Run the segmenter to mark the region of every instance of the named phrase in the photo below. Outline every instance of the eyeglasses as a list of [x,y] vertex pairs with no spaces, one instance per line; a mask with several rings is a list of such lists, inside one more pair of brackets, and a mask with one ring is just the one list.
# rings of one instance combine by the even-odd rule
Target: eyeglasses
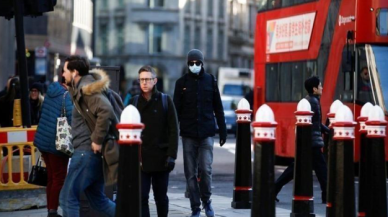
[[190,66],[194,66],[195,63],[196,66],[200,66],[202,63],[198,61],[199,62],[189,62],[188,65]]
[[138,82],[141,83],[149,83],[155,78],[142,78],[138,79]]

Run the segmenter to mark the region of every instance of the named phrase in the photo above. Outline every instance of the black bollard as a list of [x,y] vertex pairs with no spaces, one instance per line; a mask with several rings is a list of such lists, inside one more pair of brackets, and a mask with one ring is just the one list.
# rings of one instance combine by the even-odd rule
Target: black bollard
[[368,194],[366,194],[366,205],[365,209],[367,217],[387,217],[387,203],[386,178],[385,149],[384,142],[386,135],[386,127],[387,123],[385,120],[385,116],[383,110],[377,105],[370,109],[368,116],[368,121],[366,122],[367,136],[367,147],[366,166],[367,176]]
[[120,133],[119,145],[120,143],[118,176],[118,186],[116,208],[116,217],[125,217],[129,216],[134,217],[141,217],[141,186],[140,163],[141,133],[142,129],[144,129],[144,124],[140,123],[140,115],[138,111],[134,106],[130,105],[123,112],[122,117],[123,117],[129,120],[122,120],[117,126]]
[[335,192],[332,184],[335,182],[335,170],[336,166],[335,162],[336,151],[336,147],[334,144],[333,137],[334,133],[333,124],[335,121],[335,114],[338,109],[343,106],[342,102],[338,100],[335,100],[332,104],[330,108],[330,113],[328,114],[330,131],[328,137],[328,178],[327,193],[326,212],[326,216],[333,216],[332,211],[332,204],[334,200]]
[[330,183],[330,188],[333,188],[335,194],[331,203],[331,213],[328,213],[330,217],[355,217],[355,203],[354,180],[354,162],[353,158],[354,128],[356,124],[353,120],[353,116],[352,112],[348,107],[344,105],[336,112],[335,121],[333,124],[334,132],[333,141],[334,139],[335,159],[335,175],[334,182]]
[[251,134],[250,130],[251,118],[251,112],[249,102],[245,99],[241,99],[238,105],[238,109],[236,110],[237,118],[237,130],[236,143],[235,166],[234,186],[233,197],[231,207],[235,209],[247,209],[251,208],[252,194],[252,175],[251,148]]
[[277,124],[274,120],[274,114],[270,107],[265,104],[258,109],[256,116],[256,121],[252,125],[254,128],[254,168],[252,202],[253,205],[251,209],[251,217],[275,217],[276,210],[275,205],[274,163],[275,155],[274,157],[275,134]]
[[312,141],[312,119],[313,113],[311,110],[311,105],[306,99],[302,99],[298,105],[298,110],[295,112],[297,121],[296,124],[296,146],[294,178],[292,210],[291,217],[314,217],[313,189],[312,168],[312,155],[311,151]]
[[369,110],[374,107],[373,106],[372,104],[368,102],[362,107],[360,116],[357,120],[359,121],[360,125],[360,138],[359,142],[360,146],[360,150],[359,171],[359,186],[358,209],[358,217],[362,217],[366,215],[365,211],[367,200],[367,194],[369,194],[368,186],[367,181],[367,168],[366,164],[367,148],[366,134],[367,134],[366,126],[365,122],[368,120],[368,116]]

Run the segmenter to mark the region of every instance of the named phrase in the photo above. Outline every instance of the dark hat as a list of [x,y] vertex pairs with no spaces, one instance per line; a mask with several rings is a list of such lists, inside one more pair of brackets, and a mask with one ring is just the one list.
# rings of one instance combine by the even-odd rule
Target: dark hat
[[313,87],[318,88],[319,84],[320,84],[320,80],[319,77],[315,76],[313,76],[305,80],[305,83],[304,83],[306,91],[309,93],[313,93]]
[[43,84],[42,84],[38,82],[34,82],[31,86],[30,88],[30,92],[32,89],[37,89],[41,94],[43,90]]
[[202,52],[200,50],[196,49],[192,49],[192,51],[191,49],[187,55],[187,62],[194,61],[194,60],[199,61],[204,62],[204,58]]

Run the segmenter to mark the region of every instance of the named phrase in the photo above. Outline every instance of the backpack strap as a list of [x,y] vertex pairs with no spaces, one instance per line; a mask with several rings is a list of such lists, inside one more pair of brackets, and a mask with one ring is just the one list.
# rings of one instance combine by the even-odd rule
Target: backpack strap
[[162,101],[162,103],[165,114],[167,114],[168,110],[168,106],[167,95],[163,93],[161,93]]
[[137,108],[138,101],[139,97],[139,95],[137,95],[132,98],[134,98],[132,104],[134,106]]

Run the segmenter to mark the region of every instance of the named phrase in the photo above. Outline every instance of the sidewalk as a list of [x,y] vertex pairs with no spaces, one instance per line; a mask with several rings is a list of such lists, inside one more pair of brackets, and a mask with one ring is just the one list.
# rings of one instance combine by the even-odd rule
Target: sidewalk
[[[237,210],[231,208],[231,203],[232,199],[227,197],[212,195],[212,204],[215,211],[216,217],[249,217],[251,214],[249,209],[241,209]],[[183,193],[169,193],[170,205],[169,217],[185,217],[190,216],[191,213],[189,199],[185,198]],[[45,208],[39,209],[34,209],[22,211],[8,212],[0,212],[0,217],[47,217],[47,212]],[[286,217],[290,216],[291,210],[276,208],[276,217]],[[151,216],[155,217],[157,216],[155,202],[152,200],[150,200],[150,208]],[[201,216],[205,216],[205,212],[201,212]],[[322,217],[324,216],[316,214],[316,217]]]

